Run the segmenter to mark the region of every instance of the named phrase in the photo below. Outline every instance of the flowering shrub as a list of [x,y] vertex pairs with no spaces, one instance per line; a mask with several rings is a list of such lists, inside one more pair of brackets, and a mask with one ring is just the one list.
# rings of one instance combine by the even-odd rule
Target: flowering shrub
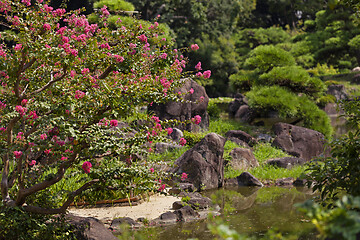
[[[41,213],[63,213],[77,195],[88,188],[101,184],[113,177],[125,176],[127,171],[123,169],[120,175],[110,169],[106,169],[109,175],[105,178],[99,169],[104,168],[102,160],[117,161],[117,165],[134,167],[138,163],[131,157],[137,154],[146,154],[152,142],[171,132],[166,123],[153,118],[146,118],[148,124],[123,126],[118,122],[132,114],[141,106],[179,99],[174,89],[181,85],[180,77],[186,62],[179,51],[171,49],[167,42],[162,40],[162,34],[157,27],[145,28],[134,19],[132,24],[123,25],[115,30],[107,29],[106,24],[109,14],[105,5],[101,10],[98,24],[90,24],[85,16],[79,10],[67,12],[63,9],[54,9],[42,1],[2,0],[0,6],[0,14],[6,19],[8,31],[1,33],[0,44],[0,150],[1,160],[0,169],[2,173],[1,190],[2,202],[3,206],[24,206],[26,211]],[[62,204],[51,209],[40,206],[34,196],[56,184],[65,178],[71,178],[70,171],[87,172],[83,185],[67,194],[51,192],[52,195],[64,195]],[[164,189],[163,185],[155,184],[145,190]],[[28,198],[35,199],[30,204]],[[204,73],[205,76],[210,76],[210,72]]]

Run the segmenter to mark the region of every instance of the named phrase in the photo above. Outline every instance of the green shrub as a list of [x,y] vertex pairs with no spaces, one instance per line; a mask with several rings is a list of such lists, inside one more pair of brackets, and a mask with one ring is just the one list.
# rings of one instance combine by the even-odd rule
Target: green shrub
[[76,239],[74,232],[74,227],[69,224],[65,222],[63,216],[55,217],[47,215],[34,214],[26,212],[20,207],[15,207],[11,208],[5,208],[0,210],[0,239],[15,240],[35,240],[39,239],[48,240],[60,239],[58,240],[67,239]]
[[93,7],[99,9],[103,7],[105,5],[107,6],[109,10],[114,11],[134,11],[135,9],[134,5],[132,3],[124,1],[125,0],[101,0],[99,1],[94,3]]
[[299,107],[300,105],[299,112],[300,116],[303,118],[305,127],[318,131],[324,134],[327,139],[331,139],[332,133],[333,135],[333,130],[329,116],[323,111],[313,102],[306,97],[305,96],[301,96],[300,98],[299,96]]
[[214,132],[220,135],[224,136],[226,132],[227,132],[230,130],[242,130],[250,134],[251,134],[252,130],[250,126],[244,124],[237,120],[232,119],[226,120],[221,119],[217,119],[213,121],[210,121],[209,128],[209,132]]
[[215,103],[211,101],[210,100],[207,108],[208,115],[209,113],[210,118],[215,119],[220,117],[221,110],[216,103]]
[[251,88],[255,79],[257,78],[257,75],[250,71],[239,71],[238,73],[230,75],[229,80],[230,87],[233,92],[238,92],[249,91]]
[[286,118],[289,117],[298,117],[299,119],[303,119],[303,125],[308,128],[313,129],[320,132],[324,134],[326,138],[330,139],[332,135],[332,129],[329,117],[327,115],[324,111],[320,110],[316,104],[310,100],[305,96],[300,97],[291,92],[288,91],[281,87],[277,86],[272,86],[270,87],[260,87],[254,88],[246,95],[249,100],[250,107],[262,113],[266,113],[270,111],[277,111],[280,117]]
[[277,111],[281,117],[292,117],[297,116],[299,107],[300,107],[298,102],[297,97],[294,93],[290,92],[283,88],[278,86],[273,86],[267,87],[255,87],[245,95],[248,99],[250,107],[262,113],[266,113],[269,111]]
[[271,69],[275,67],[286,66],[290,66],[295,65],[295,60],[293,56],[288,52],[278,47],[270,45],[261,45],[256,48],[250,52],[245,64],[248,68],[253,69],[257,69],[261,73],[267,72],[271,70]]
[[311,69],[307,70],[307,71],[315,76],[330,75],[334,75],[339,73],[332,65],[328,66],[325,62],[325,64],[322,64],[318,63],[317,66]]
[[293,92],[301,93],[299,92],[305,93],[311,95],[315,95],[324,92],[326,87],[324,83],[320,79],[311,77],[306,70],[300,67],[296,66],[288,66],[284,67],[274,67],[270,72],[262,74],[259,78],[258,84],[263,85],[275,85],[282,86],[288,88]]
[[320,107],[322,108],[326,106],[326,104],[331,103],[335,103],[336,101],[336,97],[332,95],[328,94],[323,96],[322,96],[316,100],[316,104]]
[[183,131],[183,136],[186,140],[186,145],[191,148],[192,147],[203,139],[205,135],[204,133],[197,133],[193,132]]

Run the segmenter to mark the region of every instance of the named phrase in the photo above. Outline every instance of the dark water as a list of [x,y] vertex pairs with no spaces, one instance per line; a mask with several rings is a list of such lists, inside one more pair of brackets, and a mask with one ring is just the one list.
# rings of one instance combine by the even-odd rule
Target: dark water
[[[265,187],[260,189],[250,188],[244,188],[222,189],[215,191],[206,193],[206,195],[212,198],[221,208],[221,222],[226,224],[239,233],[259,239],[265,235],[269,229],[275,229],[284,236],[293,235],[298,236],[294,239],[317,239],[313,226],[303,214],[297,211],[294,204],[303,202],[314,197],[308,189],[298,188]],[[168,226],[156,229],[158,239],[163,239],[180,240],[192,238],[197,238],[200,240],[209,240],[214,238],[206,224],[211,224],[215,218],[210,218],[205,220]]]

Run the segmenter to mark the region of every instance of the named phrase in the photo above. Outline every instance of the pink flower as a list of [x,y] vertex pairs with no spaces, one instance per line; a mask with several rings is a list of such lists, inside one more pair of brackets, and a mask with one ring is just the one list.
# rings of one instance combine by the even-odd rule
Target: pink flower
[[129,46],[130,49],[132,49],[136,48],[137,45],[133,43],[130,43]]
[[196,75],[198,77],[202,77],[204,75],[200,72],[197,72]]
[[31,166],[32,166],[36,164],[36,161],[34,160],[30,160],[32,161],[28,164]]
[[118,121],[114,119],[115,120],[110,120],[110,126],[116,127],[117,125],[118,127]]
[[69,158],[62,156],[61,159],[63,161],[67,160]]
[[201,66],[201,62],[199,61],[197,65],[196,64],[195,69],[200,71],[201,70],[202,70]]
[[181,176],[181,180],[184,181],[186,178],[187,180],[188,175],[188,173],[187,175],[184,171]]
[[153,116],[150,118],[155,121],[157,123],[161,122],[160,121],[159,117]]
[[19,132],[17,136],[17,139],[21,140],[24,139],[24,135],[23,137],[24,133],[23,132]]
[[201,121],[201,116],[197,115],[196,116],[195,115],[193,119],[192,117],[192,121],[196,124],[199,124]]
[[22,153],[21,151],[14,151],[13,153],[15,157],[15,158],[19,159],[21,157]]
[[48,155],[49,153],[50,155],[51,149],[47,149],[43,151],[45,152],[44,153]]
[[45,133],[40,135],[40,139],[43,140],[47,139],[47,135]]
[[14,48],[15,51],[21,50],[22,48],[22,44],[16,44],[16,46]]
[[87,68],[83,68],[85,69],[82,69],[81,73],[84,75],[87,73],[89,73],[89,69]]
[[158,190],[159,191],[164,191],[164,190],[166,186],[165,184],[164,184],[160,186]]
[[167,128],[166,130],[168,135],[170,135],[173,131],[173,129],[171,128]]
[[200,102],[204,101],[204,96],[202,96],[199,98]]
[[15,108],[16,111],[22,116],[25,114],[26,110],[27,109],[19,105],[18,104]]
[[6,104],[0,101],[0,109],[4,109],[6,106]]
[[143,34],[138,37],[141,42],[145,42],[146,44],[147,40],[147,37]]
[[123,57],[119,55],[114,55],[115,58],[117,62],[123,62],[124,61],[124,57]]
[[211,74],[211,71],[209,70],[205,71],[204,70],[203,76],[205,79],[210,78]]
[[165,59],[167,58],[167,54],[166,53],[162,53],[160,56],[160,58]]
[[87,161],[85,161],[82,165],[82,167],[85,173],[88,173],[86,174],[90,173],[91,168],[92,166],[91,162]]
[[194,93],[194,89],[192,87],[189,91],[190,94],[193,94]]
[[102,9],[101,7],[101,11],[102,13],[101,18],[105,17],[105,18],[109,16],[110,14],[107,9],[107,6],[104,5]]
[[150,168],[150,172],[153,173],[154,173],[154,168]]
[[43,26],[44,30],[51,30],[51,26],[47,23],[46,22]]
[[28,102],[28,100],[26,99],[24,99],[21,101],[21,105],[25,106]]
[[200,47],[196,44],[192,44],[191,47],[191,48],[193,51],[197,51],[199,48]]
[[1,127],[0,130],[1,132],[5,132],[6,130],[6,128],[5,127]]
[[75,99],[80,99],[84,97],[85,95],[85,93],[79,90],[78,89],[75,93]]
[[180,140],[179,144],[182,146],[184,146],[186,143],[187,142],[185,138],[180,138]]
[[27,6],[31,6],[31,0],[22,0],[21,2],[23,3]]

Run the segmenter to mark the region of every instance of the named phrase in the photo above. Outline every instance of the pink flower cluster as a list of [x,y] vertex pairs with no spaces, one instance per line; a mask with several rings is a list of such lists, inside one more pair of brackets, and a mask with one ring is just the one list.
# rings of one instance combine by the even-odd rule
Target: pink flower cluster
[[166,130],[168,135],[170,135],[173,131],[173,129],[171,128],[167,128]]
[[82,167],[85,173],[88,173],[86,174],[90,173],[92,166],[91,162],[87,161],[85,161],[82,165]]
[[209,70],[205,71],[204,72],[204,73],[199,72],[195,75],[198,77],[204,77],[206,79],[210,78],[211,74],[211,71]]
[[200,47],[196,44],[192,44],[191,47],[191,48],[193,51],[197,51],[199,48]]
[[184,171],[181,176],[181,181],[183,181],[187,179],[188,177],[188,173],[187,175]]
[[186,143],[187,142],[185,138],[180,138],[179,144],[182,146],[184,146]]
[[110,120],[110,126],[116,127],[117,125],[118,127],[118,121],[114,119],[115,120]]
[[0,101],[0,109],[4,109],[6,106],[6,104]]
[[75,95],[75,99],[80,99],[84,97],[85,95],[85,93],[79,90],[76,90]]
[[193,116],[195,117],[191,119],[193,123],[194,122],[196,124],[200,124],[201,120],[201,116],[197,115],[195,116]]
[[19,105],[18,104],[15,108],[16,111],[22,116],[24,116],[26,111],[27,111],[27,109]]
[[15,157],[15,158],[19,159],[22,155],[22,151],[14,151],[13,153]]
[[147,37],[143,34],[138,37],[141,42],[147,43]]
[[195,69],[199,71],[202,70],[201,66],[201,62],[199,61],[197,65],[196,64]]

